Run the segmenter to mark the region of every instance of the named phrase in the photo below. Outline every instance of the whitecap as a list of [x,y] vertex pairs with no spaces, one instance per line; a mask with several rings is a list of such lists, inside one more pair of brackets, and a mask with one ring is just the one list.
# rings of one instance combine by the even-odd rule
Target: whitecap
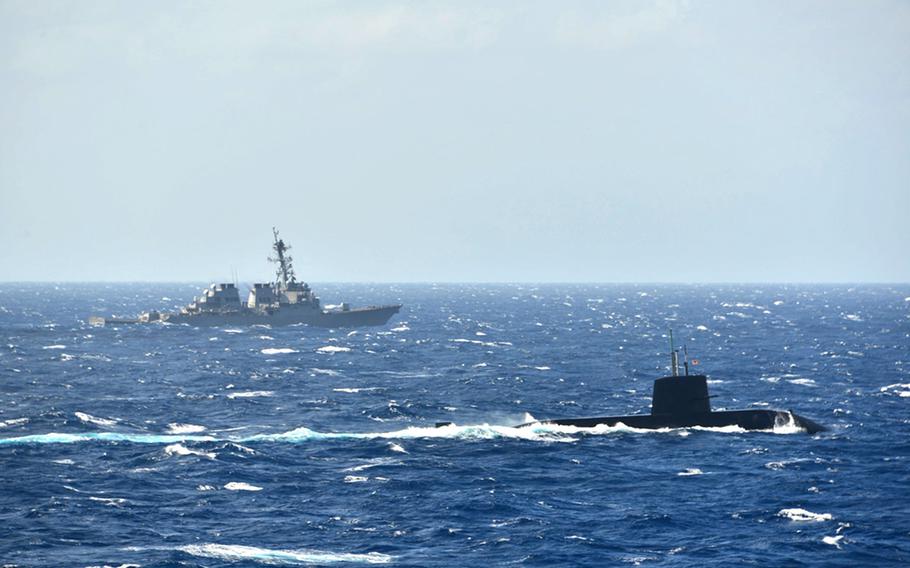
[[400,453],[408,453],[401,445],[394,443],[390,443],[388,448],[392,451]]
[[59,344],[55,344],[53,345],[43,346],[42,349],[49,350],[64,349],[67,347],[64,345]]
[[816,386],[816,382],[812,379],[804,378],[799,378],[795,379],[787,380],[792,384],[807,386]]
[[193,455],[207,458],[213,460],[217,457],[215,453],[192,450],[178,443],[170,445],[165,448],[165,454],[173,456],[182,456]]
[[815,522],[828,521],[833,519],[832,515],[828,513],[814,513],[805,509],[799,508],[789,508],[778,511],[778,516],[789,518],[791,520],[797,522]]
[[207,544],[200,545],[188,545],[177,548],[182,552],[195,556],[231,561],[256,561],[268,564],[310,564],[355,563],[384,564],[391,562],[395,557],[376,552],[364,553],[338,553],[310,550],[279,550],[237,545]]
[[311,368],[310,371],[314,374],[332,376],[339,376],[341,373],[335,370],[316,368]]
[[287,354],[298,353],[298,351],[294,349],[290,348],[265,348],[260,350],[262,354],[268,355]]
[[261,491],[262,487],[257,486],[253,485],[243,482],[230,482],[224,485],[225,489],[233,491]]
[[222,330],[224,333],[231,334],[240,334],[244,333],[244,331],[240,329],[228,328],[230,329],[226,329]]
[[347,347],[340,346],[328,345],[329,346],[324,346],[316,349],[317,352],[322,353],[328,353],[347,352],[351,351],[351,348]]
[[234,392],[227,395],[229,399],[245,398],[264,397],[270,397],[275,393],[272,391],[242,391],[240,392]]
[[406,325],[402,325],[394,328],[392,328],[388,331],[397,332],[401,332],[410,331],[410,328]]
[[201,484],[203,485],[199,485],[195,488],[199,491],[215,491],[216,487],[209,485]]
[[359,476],[353,476],[349,475],[344,478],[344,483],[355,483],[364,482],[368,481],[369,477]]
[[691,476],[702,475],[703,471],[698,468],[687,468],[686,470],[681,472],[677,473],[678,476]]
[[844,538],[844,535],[838,535],[834,536],[824,536],[822,539],[823,543],[834,546],[840,549],[841,547],[840,541]]
[[106,505],[111,506],[116,506],[118,507],[123,505],[128,501],[123,498],[106,498],[94,496],[90,496],[89,499],[93,501],[100,502]]
[[895,394],[901,397],[910,397],[910,383],[897,383],[884,386],[880,388],[880,392],[887,394]]
[[29,418],[23,417],[24,418],[11,419],[4,421],[0,421],[0,428],[4,428],[12,426],[20,425],[29,422]]
[[113,426],[117,424],[117,421],[109,419],[95,417],[86,413],[76,411],[74,414],[80,421],[87,423],[104,426]]
[[536,366],[535,369],[541,371],[547,371],[552,369],[548,366]]
[[708,329],[706,326],[702,325],[698,325],[696,328],[697,330],[702,331],[708,331]]
[[191,424],[173,423],[168,424],[167,432],[171,434],[177,434],[196,433],[205,431],[207,429],[203,426]]

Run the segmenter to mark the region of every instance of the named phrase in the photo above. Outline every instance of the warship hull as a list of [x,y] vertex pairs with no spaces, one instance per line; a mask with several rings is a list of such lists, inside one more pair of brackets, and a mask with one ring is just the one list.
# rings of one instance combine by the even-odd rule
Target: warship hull
[[343,311],[317,310],[304,307],[297,309],[293,306],[287,306],[273,313],[259,313],[252,310],[246,310],[234,313],[162,314],[160,321],[172,324],[185,324],[198,327],[244,326],[259,325],[278,326],[301,325],[328,328],[379,326],[386,324],[400,309],[401,305],[387,305],[383,306],[358,308]]

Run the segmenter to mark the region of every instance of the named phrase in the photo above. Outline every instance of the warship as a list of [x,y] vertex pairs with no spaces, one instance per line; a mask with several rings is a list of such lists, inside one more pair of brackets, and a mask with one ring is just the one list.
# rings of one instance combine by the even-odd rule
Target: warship
[[307,283],[297,280],[292,263],[293,259],[288,253],[291,247],[284,242],[277,230],[273,228],[273,256],[267,259],[277,264],[276,281],[267,283],[255,283],[249,291],[247,301],[242,303],[236,283],[212,284],[190,303],[177,312],[165,313],[154,311],[144,312],[136,318],[127,318],[92,316],[88,322],[93,325],[147,323],[164,323],[211,327],[234,325],[259,325],[282,326],[301,324],[318,327],[352,327],[385,325],[393,315],[399,312],[401,305],[397,304],[352,308],[346,303],[323,307],[319,299]]
[[[656,379],[653,386],[651,413],[634,415],[544,419],[518,425],[517,428],[545,424],[572,426],[582,428],[592,428],[599,425],[612,426],[619,424],[634,428],[649,429],[701,427],[736,427],[752,431],[758,430],[769,431],[777,427],[794,427],[812,435],[827,430],[824,426],[788,410],[756,409],[712,411],[706,375],[690,374],[687,353],[684,362],[685,374],[681,375],[679,367],[679,351],[673,348],[671,332],[671,369],[672,375]],[[451,426],[452,422],[436,422],[436,427]]]

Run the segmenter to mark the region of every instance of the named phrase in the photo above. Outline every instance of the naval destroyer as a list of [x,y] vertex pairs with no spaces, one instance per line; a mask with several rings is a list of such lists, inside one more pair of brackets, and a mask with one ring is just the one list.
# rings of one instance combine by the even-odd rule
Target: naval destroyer
[[144,312],[136,319],[93,316],[88,320],[93,325],[159,322],[211,327],[233,325],[249,325],[264,324],[274,326],[301,324],[319,327],[352,327],[385,325],[393,315],[399,312],[401,305],[397,304],[352,308],[346,303],[333,307],[323,307],[319,299],[307,283],[297,280],[292,263],[292,258],[288,253],[291,247],[282,240],[277,230],[273,228],[274,243],[272,247],[275,254],[267,260],[277,263],[276,282],[256,283],[249,291],[247,301],[242,303],[237,286],[233,283],[212,284],[189,304],[174,313]]

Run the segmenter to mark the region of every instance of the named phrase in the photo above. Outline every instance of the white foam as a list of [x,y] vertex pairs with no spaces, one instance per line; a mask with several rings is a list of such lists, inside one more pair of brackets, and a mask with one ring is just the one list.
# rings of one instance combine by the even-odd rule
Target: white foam
[[344,477],[344,482],[347,483],[355,483],[364,482],[368,481],[369,477],[359,476],[349,476],[351,475]]
[[192,450],[179,443],[167,446],[164,450],[167,455],[185,456],[192,455],[203,457],[214,460],[217,457],[215,453]]
[[451,339],[448,341],[455,343],[465,343],[484,346],[487,347],[511,346],[514,345],[510,342],[501,341],[499,342],[491,342],[476,340],[461,338]]
[[244,482],[230,482],[224,485],[225,489],[233,491],[261,491],[262,487],[255,486]]
[[905,398],[910,397],[910,383],[897,383],[884,386],[880,388],[880,392],[888,394],[895,394],[900,397],[904,397]]
[[236,329],[231,328],[222,330],[224,333],[231,334],[240,334],[244,333],[244,331],[240,329]]
[[198,433],[207,430],[204,426],[180,423],[170,423],[168,425],[167,432],[171,434],[177,434]]
[[779,511],[778,516],[789,518],[791,520],[797,522],[815,522],[828,521],[833,519],[832,515],[828,513],[814,513],[805,509],[799,508],[789,508]]
[[216,489],[217,488],[211,485],[207,485],[203,484],[204,485],[200,485],[195,488],[199,491],[215,491]]
[[0,421],[0,428],[4,428],[12,426],[20,425],[29,422],[29,418],[24,417],[16,419],[11,419],[4,421]]
[[834,536],[824,536],[822,539],[823,543],[834,546],[840,549],[841,547],[840,541],[844,538],[844,535],[838,535]]
[[86,413],[76,411],[74,414],[79,420],[83,422],[104,426],[113,426],[117,424],[117,421],[109,419],[95,417]]
[[229,399],[243,398],[266,397],[270,397],[275,393],[272,391],[242,391],[240,392],[234,392],[227,395]]
[[232,561],[256,561],[268,564],[315,564],[350,563],[386,564],[392,561],[394,557],[381,553],[373,552],[363,554],[359,553],[337,553],[307,550],[277,550],[248,546],[213,544],[204,544],[200,545],[189,545],[177,548],[182,552],[195,556]]
[[59,344],[55,344],[53,345],[43,346],[42,349],[49,350],[64,349],[67,347],[64,345]]
[[334,376],[339,376],[341,373],[335,370],[316,368],[311,368],[310,371],[315,374],[321,375]]
[[392,451],[400,453],[408,453],[401,445],[394,443],[390,443],[388,448]]
[[317,352],[322,353],[330,353],[347,352],[351,351],[351,348],[347,347],[340,346],[328,345],[329,346],[324,346],[316,349]]
[[268,355],[287,354],[298,353],[298,351],[294,349],[290,348],[265,348],[260,350],[262,354]]
[[686,470],[681,472],[677,473],[678,476],[691,476],[702,475],[703,471],[698,468],[687,468]]
[[108,506],[114,506],[118,507],[123,505],[127,502],[126,499],[120,498],[106,498],[94,496],[90,496],[89,499],[93,501],[100,502]]
[[395,332],[401,332],[410,331],[410,328],[406,325],[402,325],[394,328],[391,328],[390,331]]
[[702,325],[698,325],[696,328],[697,330],[702,331],[708,331],[708,329],[706,326]]
[[793,384],[805,386],[816,386],[816,382],[812,379],[804,378],[798,378],[787,381]]

